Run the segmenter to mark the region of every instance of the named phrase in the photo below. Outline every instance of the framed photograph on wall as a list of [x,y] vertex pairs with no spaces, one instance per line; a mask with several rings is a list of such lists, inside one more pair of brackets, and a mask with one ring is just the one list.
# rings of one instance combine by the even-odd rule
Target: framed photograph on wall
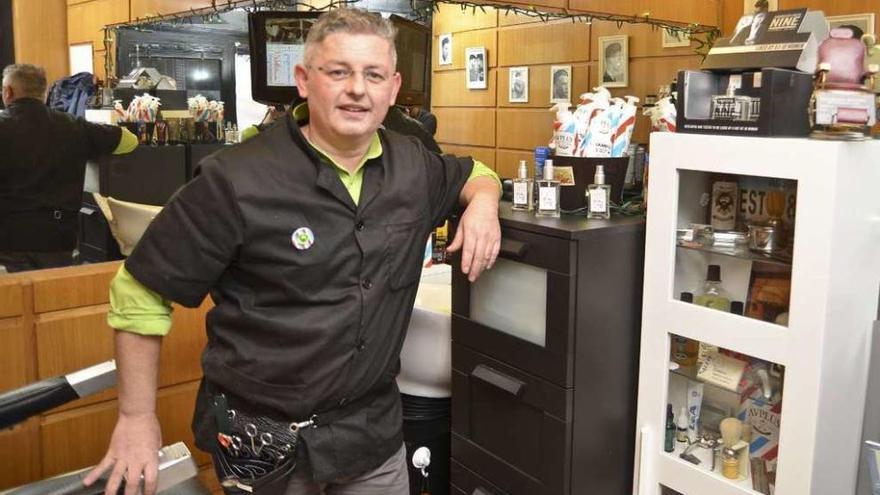
[[864,34],[875,34],[875,13],[864,13],[864,14],[833,16],[826,17],[830,29],[847,26],[848,27],[854,27],[862,32],[855,32],[857,40]]
[[689,47],[691,43],[688,33],[666,29],[662,29],[662,48]]
[[551,66],[550,75],[550,101],[553,103],[571,103],[571,72],[572,70],[570,65],[564,66]]
[[598,38],[599,50],[598,70],[601,78],[599,84],[606,87],[628,87],[628,74],[629,70],[628,63],[628,36],[624,35],[618,36],[607,36]]
[[439,36],[438,51],[439,49],[438,65],[453,65],[453,56],[452,51],[453,47],[452,42],[452,34],[442,34]]
[[469,47],[465,49],[466,71],[465,69],[467,89],[487,89],[487,64],[486,51],[485,47]]
[[529,87],[528,78],[529,72],[528,67],[511,67],[509,70],[509,94],[508,99],[509,103],[528,103]]
[[[753,14],[756,10],[756,4],[758,0],[743,0],[743,14],[748,15]],[[778,10],[778,0],[769,0],[768,11],[774,11]]]

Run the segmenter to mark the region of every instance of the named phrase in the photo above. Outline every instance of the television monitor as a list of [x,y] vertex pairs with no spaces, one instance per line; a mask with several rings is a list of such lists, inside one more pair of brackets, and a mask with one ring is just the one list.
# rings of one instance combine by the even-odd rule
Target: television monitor
[[396,15],[391,15],[390,19],[397,28],[396,48],[398,55],[397,68],[402,78],[402,84],[397,99],[397,103],[403,105],[426,105],[429,99],[431,48],[431,31],[429,27],[406,19]]
[[[251,62],[252,99],[270,105],[288,104],[299,98],[294,77],[294,66],[302,61],[306,37],[309,29],[319,16],[319,12],[263,11],[248,14]],[[406,105],[425,105],[428,101],[430,74],[431,31],[428,27],[392,14],[390,18],[398,30],[396,46],[398,54],[398,70],[401,74],[403,82],[396,103]]]
[[249,38],[250,42],[252,97],[256,101],[270,105],[288,104],[298,98],[294,76],[294,66],[302,61],[306,36],[310,27],[320,16],[320,12],[265,11],[250,13],[248,17]]

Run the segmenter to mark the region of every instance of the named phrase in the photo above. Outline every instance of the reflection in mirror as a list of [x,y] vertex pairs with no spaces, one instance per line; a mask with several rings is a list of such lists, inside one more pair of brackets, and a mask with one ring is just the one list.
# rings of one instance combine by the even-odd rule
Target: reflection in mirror
[[[105,66],[106,80],[97,80],[85,111],[87,121],[116,124],[120,114],[132,111],[132,120],[142,120],[131,101],[147,93],[161,102],[158,110],[143,123],[129,122],[124,124],[141,139],[140,146],[128,155],[108,155],[85,165],[85,179],[75,178],[75,205],[64,217],[72,216],[70,230],[76,233],[75,247],[62,253],[7,253],[0,245],[0,276],[8,272],[91,263],[122,259],[118,243],[92,193],[99,193],[117,200],[162,207],[170,193],[192,178],[194,169],[201,159],[222,146],[239,129],[261,123],[270,113],[267,104],[289,103],[291,99],[255,98],[251,80],[252,65],[248,18],[250,11],[294,11],[297,7],[297,1],[218,2],[217,9],[207,8],[156,17],[152,22],[137,21],[110,26],[105,41],[108,56]],[[393,0],[363,0],[356,3],[356,7],[396,17],[395,21],[402,33],[398,43],[399,63],[405,81],[399,103],[427,105],[430,100],[430,3],[425,1]],[[188,106],[197,95],[209,102],[223,102],[222,110],[214,113],[219,121],[199,125]],[[276,23],[266,25],[267,34],[276,42],[302,41],[305,32]],[[18,226],[2,235],[13,238],[27,235],[26,228]],[[36,257],[34,262],[18,263],[21,255]],[[14,208],[3,208],[0,217],[7,216]],[[275,81],[284,81],[283,74],[276,74]],[[116,102],[121,111],[113,110]],[[45,143],[57,147],[60,143]]]

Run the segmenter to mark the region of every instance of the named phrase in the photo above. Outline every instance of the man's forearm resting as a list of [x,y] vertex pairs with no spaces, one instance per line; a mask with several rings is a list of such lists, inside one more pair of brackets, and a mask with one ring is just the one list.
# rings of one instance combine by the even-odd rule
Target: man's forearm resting
[[118,374],[119,414],[131,416],[154,413],[155,409],[161,337],[140,335],[130,332],[117,330],[115,334],[116,354],[116,362]]
[[498,180],[489,176],[476,177],[468,181],[461,190],[460,199],[461,203],[466,206],[476,199],[478,201],[489,201],[493,202],[497,205],[501,193],[501,189]]

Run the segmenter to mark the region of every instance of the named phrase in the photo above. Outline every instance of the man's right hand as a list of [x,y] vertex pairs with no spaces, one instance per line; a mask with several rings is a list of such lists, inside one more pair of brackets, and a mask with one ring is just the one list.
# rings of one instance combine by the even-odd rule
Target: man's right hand
[[158,469],[158,453],[161,446],[161,434],[159,422],[155,414],[149,413],[135,415],[120,413],[105,457],[84,479],[84,485],[90,486],[110,469],[109,479],[106,485],[105,495],[115,495],[122,480],[126,479],[125,495],[137,495],[142,474],[144,484],[143,495],[152,495],[156,492]]

